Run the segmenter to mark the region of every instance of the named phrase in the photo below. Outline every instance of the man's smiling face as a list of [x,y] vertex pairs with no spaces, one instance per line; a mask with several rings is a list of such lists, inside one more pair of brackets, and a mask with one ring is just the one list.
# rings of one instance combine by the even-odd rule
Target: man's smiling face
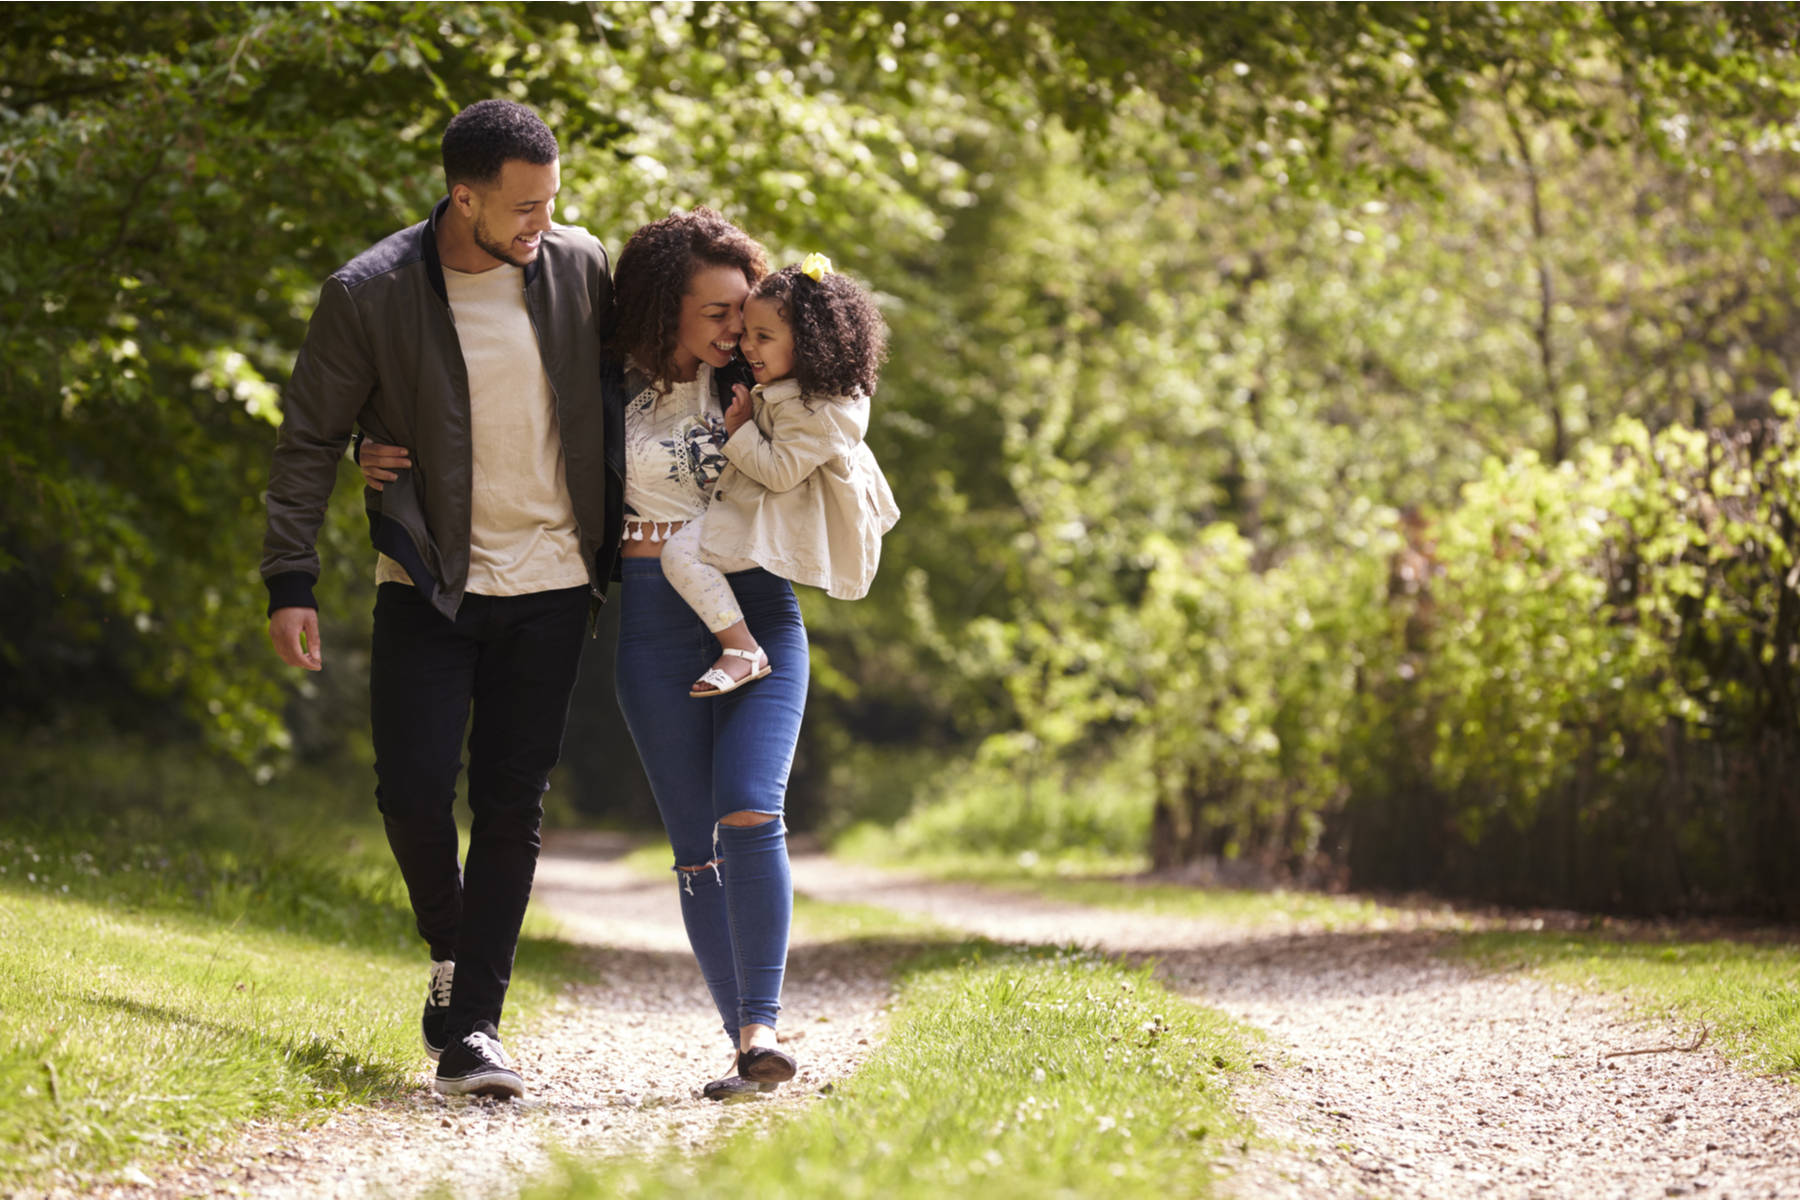
[[484,185],[462,185],[468,194],[453,197],[471,218],[474,240],[478,248],[497,261],[524,268],[538,256],[542,234],[548,231],[560,182],[559,163],[535,164],[520,160],[507,160],[495,181]]

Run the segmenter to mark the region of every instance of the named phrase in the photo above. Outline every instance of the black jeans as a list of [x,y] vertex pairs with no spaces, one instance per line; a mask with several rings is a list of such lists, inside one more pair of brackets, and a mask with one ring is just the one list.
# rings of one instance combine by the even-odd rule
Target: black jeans
[[[498,1026],[540,846],[542,798],[560,750],[588,612],[589,590],[581,587],[516,596],[466,595],[454,622],[444,617],[407,585],[388,583],[377,588],[371,670],[371,721],[376,763],[378,805],[418,923],[434,959],[454,959],[457,963],[447,1031],[456,1040],[483,1020]],[[459,873],[454,795],[466,726],[469,731],[468,798],[472,819],[468,859]]]

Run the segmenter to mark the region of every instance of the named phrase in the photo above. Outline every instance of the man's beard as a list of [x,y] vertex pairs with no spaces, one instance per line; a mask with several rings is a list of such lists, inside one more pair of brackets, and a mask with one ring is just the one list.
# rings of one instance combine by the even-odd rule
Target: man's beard
[[529,260],[522,260],[515,256],[510,243],[501,243],[494,240],[482,221],[478,219],[474,225],[473,238],[477,247],[493,257],[515,267],[524,268],[529,265]]

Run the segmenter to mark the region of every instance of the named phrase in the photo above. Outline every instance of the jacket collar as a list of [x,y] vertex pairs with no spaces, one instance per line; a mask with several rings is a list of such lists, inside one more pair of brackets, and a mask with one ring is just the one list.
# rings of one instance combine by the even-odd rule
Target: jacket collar
[[773,402],[792,398],[801,394],[801,386],[796,379],[790,377],[767,384],[759,384],[752,390],[767,400]]
[[427,277],[433,289],[447,305],[449,301],[437,244],[436,232],[440,217],[447,209],[449,200],[446,196],[434,209],[421,229],[420,238],[421,255],[426,267]]
[[[426,267],[428,279],[433,289],[445,303],[450,303],[437,244],[437,231],[439,223],[449,205],[449,198],[445,197],[434,208],[430,216],[421,228],[421,254]],[[527,287],[531,286],[540,273],[544,252],[541,242],[538,256],[524,267],[524,282]]]

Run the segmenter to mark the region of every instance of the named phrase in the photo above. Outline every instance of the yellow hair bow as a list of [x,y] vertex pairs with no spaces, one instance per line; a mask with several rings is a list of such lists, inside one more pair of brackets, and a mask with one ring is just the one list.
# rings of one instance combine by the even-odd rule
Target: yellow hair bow
[[822,281],[823,277],[833,271],[831,260],[825,255],[815,252],[807,255],[800,267],[801,272],[816,282]]

